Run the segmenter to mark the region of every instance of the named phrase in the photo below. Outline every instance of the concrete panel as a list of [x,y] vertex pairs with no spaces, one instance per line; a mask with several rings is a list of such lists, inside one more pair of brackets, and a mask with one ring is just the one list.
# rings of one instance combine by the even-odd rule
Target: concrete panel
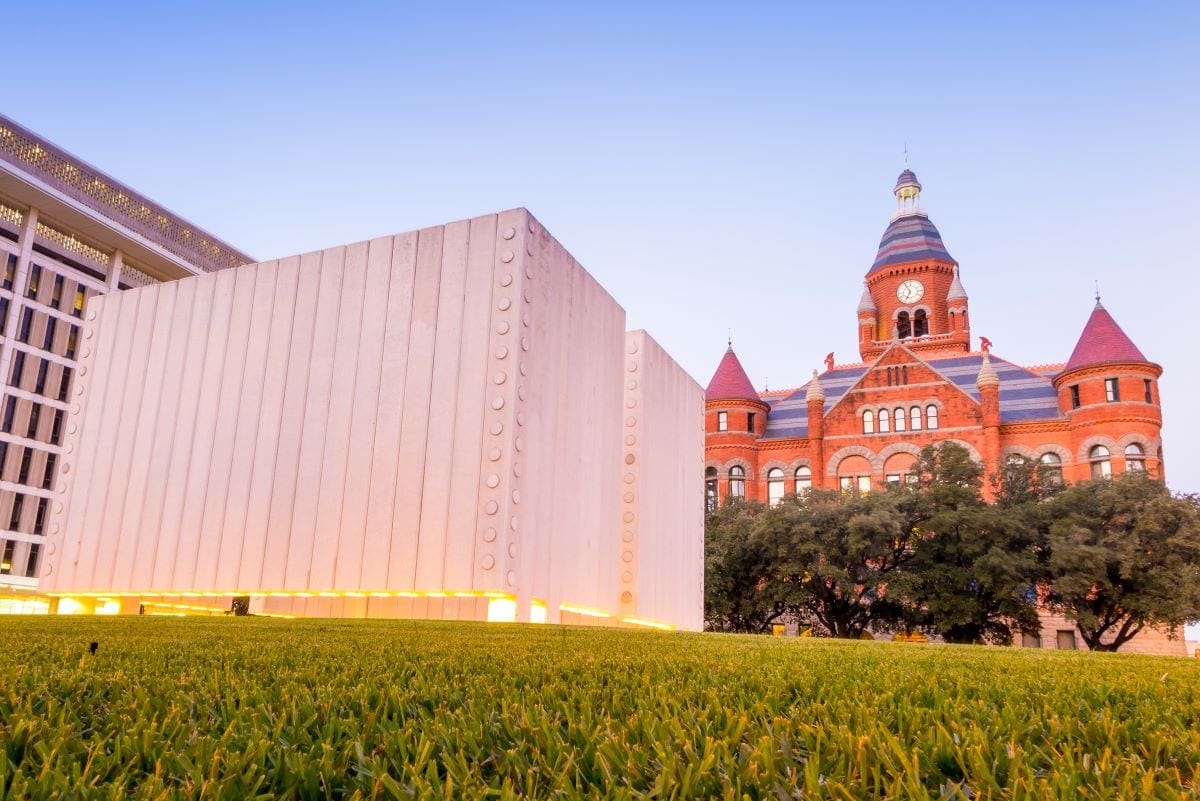
[[[701,587],[701,392],[645,334],[624,335],[624,310],[524,209],[518,210],[109,296],[86,313],[77,410],[69,416],[61,499],[52,509],[44,590],[58,594],[101,593],[122,597],[122,609],[135,608],[141,593],[176,594],[210,604],[227,604],[232,594],[251,594],[255,609],[277,614],[438,617],[448,619],[578,620],[586,624],[656,618],[685,627],[699,627]],[[623,497],[640,499],[636,541],[622,541]],[[625,462],[631,430],[644,439],[637,465]]]
[[626,483],[623,488],[622,507],[621,612],[641,618],[676,621],[682,628],[701,629],[703,622],[703,472],[704,468],[703,389],[643,330],[626,334],[626,366],[638,368],[626,374],[624,405],[627,418],[635,423],[625,429],[623,463]]

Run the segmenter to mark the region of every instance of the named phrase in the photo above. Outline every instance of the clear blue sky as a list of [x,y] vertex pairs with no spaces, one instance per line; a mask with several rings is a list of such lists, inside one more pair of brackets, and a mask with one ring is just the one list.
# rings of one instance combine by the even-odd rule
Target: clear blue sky
[[617,3],[525,5],[210,3],[186,9],[169,4],[40,2],[6,7],[4,112],[259,258],[270,258],[520,205],[529,207],[627,309],[630,327],[646,327],[704,385],[733,331],[735,347],[757,385],[797,386],[831,349],[841,361],[855,361],[855,309],[863,276],[895,204],[890,193],[907,141],[927,209],[962,268],[976,335],[988,335],[999,355],[1024,364],[1066,360],[1092,305],[1093,281],[1099,281],[1105,304],[1146,355],[1162,364],[1167,472],[1174,489],[1200,491],[1200,372],[1195,355],[1200,214],[1200,6],[1101,4],[839,4],[835,6]]

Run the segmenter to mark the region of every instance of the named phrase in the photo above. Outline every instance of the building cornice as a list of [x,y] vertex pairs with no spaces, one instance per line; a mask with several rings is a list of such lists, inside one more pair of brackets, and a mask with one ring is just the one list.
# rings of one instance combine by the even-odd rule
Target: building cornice
[[1163,369],[1158,363],[1148,362],[1113,361],[1090,364],[1061,373],[1053,378],[1052,384],[1057,390],[1068,378],[1075,379],[1081,379],[1098,376],[1111,377],[1123,377],[1121,376],[1144,378],[1147,372],[1153,374],[1156,378],[1161,376]]
[[0,114],[0,166],[5,166],[18,178],[35,189],[50,192],[69,205],[80,207],[136,235],[150,244],[203,271],[212,271],[252,263],[254,259],[90,165]]

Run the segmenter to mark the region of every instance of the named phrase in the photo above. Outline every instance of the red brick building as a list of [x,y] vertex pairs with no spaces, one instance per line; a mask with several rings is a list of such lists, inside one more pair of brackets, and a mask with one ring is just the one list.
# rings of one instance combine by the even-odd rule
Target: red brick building
[[866,490],[905,480],[924,445],[949,440],[963,445],[992,475],[1011,454],[1040,460],[1068,482],[1140,469],[1163,475],[1158,379],[1163,368],[1148,360],[1098,301],[1066,362],[1024,368],[990,353],[986,338],[973,350],[968,297],[955,262],[919,201],[921,185],[907,168],[894,186],[899,208],[883,234],[875,261],[867,270],[856,316],[860,363],[836,365],[828,356],[825,370],[795,390],[756,392],[731,346],[724,354],[706,391],[706,499],[712,506],[731,496],[770,502],[809,487]]

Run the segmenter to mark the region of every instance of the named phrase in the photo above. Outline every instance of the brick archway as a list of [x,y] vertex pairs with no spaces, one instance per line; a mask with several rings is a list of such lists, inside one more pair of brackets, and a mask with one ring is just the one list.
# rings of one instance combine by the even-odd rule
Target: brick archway
[[870,462],[873,474],[878,474],[882,467],[882,462],[876,453],[868,448],[858,445],[852,445],[841,448],[829,457],[826,464],[826,476],[835,478],[837,474],[837,467],[846,457],[856,455],[864,457]]

